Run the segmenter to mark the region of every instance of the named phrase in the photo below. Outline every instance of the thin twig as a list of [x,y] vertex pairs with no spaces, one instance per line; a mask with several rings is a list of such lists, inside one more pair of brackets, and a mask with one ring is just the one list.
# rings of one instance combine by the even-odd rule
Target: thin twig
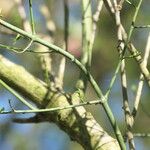
[[26,52],[31,46],[34,41],[32,39],[29,43],[23,50],[19,51],[14,51],[17,53],[21,53],[19,54]]
[[[18,53],[18,51],[22,51],[22,48],[20,48],[12,46],[5,45],[0,43],[0,48],[2,48],[6,49],[10,51],[12,51],[16,53]],[[37,50],[31,49],[29,49],[25,52],[31,53],[44,54],[48,53],[52,53],[54,51],[50,50],[44,51],[39,51],[36,49]]]
[[34,20],[33,11],[32,0],[29,0],[29,4],[30,16],[30,20],[31,24],[32,34],[35,34],[35,25]]
[[49,112],[53,112],[62,110],[66,109],[75,108],[77,107],[91,105],[101,104],[104,102],[101,100],[92,100],[94,101],[85,102],[78,104],[71,105],[59,107],[52,108],[42,109],[27,110],[17,110],[13,108],[13,110],[9,111],[7,111],[1,110],[0,114],[18,114],[22,113],[20,114],[33,113],[38,113]]
[[132,33],[134,29],[134,25],[139,11],[143,0],[139,0],[138,4],[135,8],[135,12],[132,20],[132,24],[131,24],[130,28],[127,39],[126,43],[127,45],[130,41]]
[[134,28],[139,28],[137,29],[144,28],[150,28],[150,25],[146,25],[136,26],[134,24]]
[[6,50],[10,50],[16,53],[23,54],[21,53],[27,52],[27,49],[30,53],[32,51],[30,50],[29,49],[33,42],[33,40],[30,41],[30,42],[24,49],[11,46],[5,45],[0,43],[0,47],[3,48],[8,49]]
[[109,87],[107,90],[106,94],[105,95],[108,99],[109,96],[111,91],[116,79],[118,73],[120,69],[121,63],[122,60],[119,60],[119,61],[114,74],[110,82]]
[[[133,117],[136,117],[137,112],[141,96],[144,82],[143,79],[144,78],[142,73],[141,75],[140,73],[140,76],[137,90],[135,99],[134,104],[134,108],[132,112]],[[146,67],[147,65],[148,59],[150,52],[150,31],[149,33],[146,46],[144,55],[143,62],[145,65]]]
[[148,137],[149,138],[150,137],[150,133],[134,133],[134,136],[137,137],[141,137],[144,138],[142,137],[146,138]]
[[3,81],[0,79],[0,84],[4,87],[15,96],[24,104],[28,107],[33,110],[37,109],[31,105],[31,104],[26,101],[28,100],[26,100],[22,97],[15,91],[10,87]]

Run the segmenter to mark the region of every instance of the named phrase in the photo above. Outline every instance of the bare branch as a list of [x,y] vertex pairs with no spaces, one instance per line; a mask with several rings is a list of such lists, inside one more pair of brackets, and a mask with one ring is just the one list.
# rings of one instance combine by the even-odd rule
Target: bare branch
[[[138,86],[136,93],[135,101],[134,104],[134,108],[132,112],[133,116],[135,117],[137,113],[138,108],[141,97],[143,85],[144,84],[143,79],[144,79],[143,74],[140,74]],[[147,66],[147,64],[150,52],[150,33],[149,33],[146,46],[143,61],[144,66]]]

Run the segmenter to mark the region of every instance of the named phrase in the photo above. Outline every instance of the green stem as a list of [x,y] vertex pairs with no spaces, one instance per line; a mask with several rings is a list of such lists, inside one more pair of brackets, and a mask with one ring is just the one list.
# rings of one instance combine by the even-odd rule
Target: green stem
[[136,26],[138,25],[135,26],[134,24],[134,28],[139,28],[137,29],[144,28],[150,28],[150,25],[142,25]]
[[113,86],[115,82],[118,72],[119,72],[122,60],[120,60],[115,71],[114,75],[111,80],[110,83],[109,87],[105,95],[106,97],[107,99]]
[[37,113],[48,112],[52,112],[61,110],[73,108],[87,105],[100,104],[103,102],[100,100],[92,100],[94,101],[79,103],[81,104],[77,104],[65,106],[52,108],[42,109],[27,110],[16,110],[14,109],[10,111],[1,111],[0,114],[6,114],[15,113],[16,114],[21,113],[25,114],[26,113]]
[[118,142],[121,148],[121,150],[126,150],[126,148],[123,137],[118,126],[116,121],[110,108],[108,104],[109,103],[105,103],[103,104],[105,112],[108,112],[106,113],[110,115],[107,115],[113,128],[115,134]]
[[135,12],[133,18],[132,23],[130,27],[129,32],[127,35],[129,35],[127,37],[123,51],[123,55],[121,56],[124,56],[124,54],[127,48],[128,43],[129,43],[134,29],[134,25],[139,11],[140,7],[142,3],[142,0],[139,0],[139,2],[137,6],[135,8]]
[[4,45],[0,43],[0,48],[4,48],[12,51],[19,54],[26,52],[28,49],[28,53],[30,50],[29,49],[33,42],[33,40],[31,40],[25,48],[19,48],[11,46],[5,45]]
[[32,31],[32,34],[35,34],[35,27],[34,20],[33,13],[32,0],[29,0],[29,5],[30,15],[30,19]]
[[132,33],[133,33],[134,27],[135,22],[139,11],[140,7],[142,3],[142,0],[139,0],[139,2],[136,8],[134,9],[136,9],[133,17],[132,23],[130,27],[130,28],[128,35],[126,43],[127,42],[128,43],[130,41]]
[[4,87],[15,96],[24,104],[30,108],[30,109],[34,110],[37,108],[34,107],[29,103],[22,97],[17,93],[10,87],[4,82],[0,79],[0,84]]

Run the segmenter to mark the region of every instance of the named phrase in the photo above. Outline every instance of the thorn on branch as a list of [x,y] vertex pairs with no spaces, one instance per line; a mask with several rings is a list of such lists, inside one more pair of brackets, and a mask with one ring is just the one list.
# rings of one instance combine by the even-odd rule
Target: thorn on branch
[[11,100],[10,98],[8,101],[9,103],[9,107],[10,105],[11,111],[12,113],[16,111],[15,110],[12,105]]

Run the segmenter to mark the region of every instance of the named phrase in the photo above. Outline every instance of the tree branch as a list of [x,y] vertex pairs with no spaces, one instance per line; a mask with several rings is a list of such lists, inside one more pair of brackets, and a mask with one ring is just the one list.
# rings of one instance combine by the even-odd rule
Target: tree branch
[[[101,150],[119,150],[120,148],[116,140],[109,136],[103,129],[96,121],[91,114],[84,109],[84,107],[80,107],[67,109],[58,111],[51,113],[42,113],[43,117],[46,121],[51,122],[55,122],[60,128],[66,132],[67,132],[71,139],[76,141],[82,145],[85,149],[90,150],[94,149]],[[17,91],[21,93],[21,94],[29,99],[33,102],[39,107],[44,107],[45,101],[49,102],[46,108],[51,108],[63,106],[67,106],[71,104],[77,104],[81,101],[80,100],[76,92],[69,98],[65,96],[67,95],[52,90],[48,90],[46,84],[45,84],[38,79],[34,77],[29,73],[22,67],[11,62],[5,58],[1,55],[0,56],[0,67],[1,69],[0,74],[0,78]]]
[[123,150],[125,149],[125,146],[122,134],[117,123],[115,118],[112,112],[110,107],[109,106],[106,98],[103,94],[101,90],[91,74],[90,73],[81,62],[72,55],[66,51],[65,51],[59,47],[43,40],[34,35],[28,33],[6,22],[1,19],[0,20],[0,24],[7,28],[16,32],[28,38],[33,40],[33,41],[42,45],[60,54],[65,56],[65,57],[69,59],[75,64],[79,67],[79,69],[83,71],[83,72],[86,76],[91,85],[95,91],[99,99],[100,97],[103,101],[102,106],[104,109],[110,122],[116,136],[120,146]]

